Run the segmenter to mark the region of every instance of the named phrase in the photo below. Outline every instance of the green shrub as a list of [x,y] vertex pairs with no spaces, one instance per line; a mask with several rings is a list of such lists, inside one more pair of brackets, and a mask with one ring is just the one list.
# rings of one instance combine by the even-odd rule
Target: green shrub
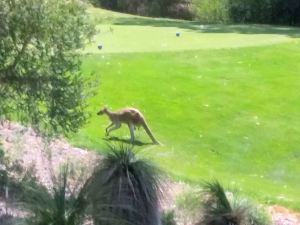
[[185,19],[192,19],[192,15],[191,11],[189,7],[190,3],[190,0],[90,0],[91,3],[97,6],[116,11],[148,16],[167,17]]
[[300,1],[294,0],[192,0],[192,11],[196,20],[205,23],[226,23],[230,22],[237,23],[258,23],[277,24],[300,25]]
[[230,22],[229,12],[228,5],[228,0],[196,0],[192,1],[192,9],[195,19],[203,23],[226,23]]
[[228,3],[229,11],[229,15],[232,21],[240,23],[271,23],[272,13],[272,5],[273,0],[229,0]]

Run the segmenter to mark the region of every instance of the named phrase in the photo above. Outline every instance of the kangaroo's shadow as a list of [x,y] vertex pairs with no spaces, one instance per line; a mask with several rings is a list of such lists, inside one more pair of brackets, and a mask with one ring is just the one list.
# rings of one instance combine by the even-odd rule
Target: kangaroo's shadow
[[130,139],[125,139],[117,137],[106,137],[108,138],[104,138],[102,139],[108,141],[112,141],[121,142],[127,144],[131,144],[139,146],[151,145],[154,143],[147,143],[136,140],[135,140],[133,144]]

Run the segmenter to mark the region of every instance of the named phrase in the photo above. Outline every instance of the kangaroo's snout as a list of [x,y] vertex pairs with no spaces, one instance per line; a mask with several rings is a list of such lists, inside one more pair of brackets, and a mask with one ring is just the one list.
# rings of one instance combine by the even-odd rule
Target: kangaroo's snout
[[98,112],[97,111],[97,115],[102,115],[107,112],[107,108],[105,107],[102,109]]
[[98,114],[99,116],[104,114],[104,110],[102,109],[101,109],[97,112],[97,116]]

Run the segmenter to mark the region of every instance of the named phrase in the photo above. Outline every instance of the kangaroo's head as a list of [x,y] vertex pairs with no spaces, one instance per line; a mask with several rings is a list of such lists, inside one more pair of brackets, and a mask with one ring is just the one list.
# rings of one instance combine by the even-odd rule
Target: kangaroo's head
[[97,111],[97,115],[102,115],[106,113],[108,109],[109,108],[106,107],[102,108],[98,113]]

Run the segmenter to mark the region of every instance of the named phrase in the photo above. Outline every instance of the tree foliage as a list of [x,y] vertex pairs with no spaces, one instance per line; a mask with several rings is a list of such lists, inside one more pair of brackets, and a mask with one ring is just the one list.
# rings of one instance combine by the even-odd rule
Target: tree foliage
[[89,0],[93,3],[99,6],[112,10],[129,13],[150,16],[169,17],[173,18],[192,19],[205,23],[262,23],[275,24],[300,25],[300,0]]
[[195,19],[200,21],[204,23],[225,23],[229,22],[230,18],[229,17],[228,0],[194,0],[192,5],[194,6],[192,8]]
[[191,13],[189,9],[190,0],[89,0],[94,4],[108,9],[117,11],[130,13],[135,14],[151,16],[168,17],[188,19],[192,19]]
[[79,1],[73,0],[69,1],[51,0],[1,0],[0,5],[0,99],[1,103],[0,110],[0,116],[9,119],[17,119],[33,125],[41,131],[53,131],[58,133],[72,131],[76,131],[86,120],[85,108],[84,91],[84,79],[79,69],[80,65],[79,55],[75,50],[83,46],[84,42],[92,35],[93,29],[89,22],[83,6]]
[[300,24],[300,1],[296,0],[192,0],[192,8],[195,18],[202,22],[209,23],[256,23],[275,24],[298,25]]
[[266,23],[275,24],[300,25],[300,2],[296,0],[229,0],[230,12],[231,19],[235,22],[239,22]]

